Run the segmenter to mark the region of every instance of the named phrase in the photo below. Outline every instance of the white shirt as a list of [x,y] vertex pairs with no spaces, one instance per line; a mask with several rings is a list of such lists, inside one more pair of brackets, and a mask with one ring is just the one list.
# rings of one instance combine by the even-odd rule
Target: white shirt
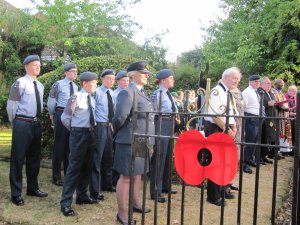
[[245,112],[255,115],[259,115],[260,106],[257,94],[259,93],[255,92],[258,90],[256,89],[255,89],[250,86],[248,86],[242,93],[243,98],[245,105]]
[[[211,94],[209,99],[208,114],[223,115],[226,113],[228,91],[228,89],[225,84],[221,83],[214,88],[212,89]],[[237,110],[235,100],[233,96],[233,104],[229,104],[229,115],[233,115],[237,116],[239,115]],[[234,117],[229,117],[229,124],[231,125],[235,124],[235,120]],[[205,117],[205,120],[214,123],[213,118],[214,117]],[[225,123],[226,121],[226,117],[218,117],[221,118],[224,122]]]

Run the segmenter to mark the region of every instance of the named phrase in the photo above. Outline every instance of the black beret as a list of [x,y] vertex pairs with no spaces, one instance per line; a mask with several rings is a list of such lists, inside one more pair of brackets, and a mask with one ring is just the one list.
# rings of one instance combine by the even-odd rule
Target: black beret
[[70,69],[77,68],[77,65],[73,63],[68,63],[64,65],[64,71],[69,71]]
[[137,71],[149,74],[152,72],[149,71],[148,62],[144,60],[142,61],[136,62],[129,65],[127,69],[127,72],[133,71]]
[[26,57],[23,62],[23,65],[26,65],[30,63],[31,62],[36,61],[40,61],[40,57],[37,55],[30,55]]
[[259,80],[260,78],[260,76],[258,75],[252,75],[249,77],[249,81]]
[[117,81],[118,80],[124,77],[127,77],[127,72],[124,70],[120,71],[119,71],[116,76]]
[[89,71],[88,71],[81,73],[79,77],[80,81],[86,81],[97,80],[97,74]]
[[155,78],[160,80],[163,79],[164,79],[170,76],[174,76],[174,72],[172,70],[168,69],[163,69],[159,71],[157,72],[159,73],[157,73]]
[[103,77],[107,75],[115,75],[114,71],[111,69],[105,69],[105,71],[104,69],[100,75],[100,77]]

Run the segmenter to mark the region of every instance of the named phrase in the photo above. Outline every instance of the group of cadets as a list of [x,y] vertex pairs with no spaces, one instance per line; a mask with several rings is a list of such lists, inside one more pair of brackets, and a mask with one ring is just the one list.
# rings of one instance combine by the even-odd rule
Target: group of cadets
[[[154,133],[165,136],[171,136],[174,128],[182,123],[178,114],[178,106],[168,90],[174,87],[174,72],[169,69],[161,69],[155,76],[155,82],[158,86],[150,98],[144,91],[143,87],[147,82],[150,72],[146,61],[139,61],[129,65],[126,71],[121,71],[116,75],[112,69],[105,69],[99,76],[95,73],[87,71],[79,75],[81,89],[75,83],[78,71],[77,65],[73,63],[64,64],[64,79],[55,82],[50,89],[47,106],[54,133],[52,180],[54,185],[63,186],[60,203],[62,215],[74,217],[75,213],[71,206],[73,193],[76,189],[76,204],[93,204],[105,199],[101,191],[116,191],[118,206],[117,220],[122,224],[127,224],[128,218],[127,206],[129,187],[130,165],[132,150],[131,146],[132,128],[133,93],[137,93],[137,105],[138,111],[155,111],[147,117],[144,112],[137,115],[137,130],[145,134],[145,127],[149,128],[149,134]],[[38,179],[41,151],[41,115],[43,108],[43,98],[44,86],[36,79],[40,72],[40,58],[36,55],[28,55],[23,62],[26,72],[25,76],[21,77],[12,85],[7,105],[8,118],[12,124],[12,143],[10,173],[11,201],[16,205],[21,206],[25,204],[22,195],[22,168],[26,158],[27,195],[45,198],[48,194],[40,190]],[[229,115],[236,116],[244,114],[251,117],[245,119],[245,142],[257,143],[259,116],[276,116],[274,109],[276,102],[284,100],[277,98],[282,88],[282,80],[276,81],[277,95],[271,89],[271,82],[269,78],[253,75],[249,77],[249,86],[241,94],[244,106],[244,112],[239,112],[236,99],[233,90],[237,89],[241,78],[240,69],[233,67],[224,71],[222,78],[215,88],[219,95],[211,94],[208,114],[221,115],[229,99]],[[170,180],[172,157],[172,139],[165,138],[159,140],[149,140],[154,146],[150,164],[150,198],[161,203],[166,202],[163,193],[176,194],[176,190],[171,189]],[[224,117],[204,117],[204,131],[207,136],[216,132],[225,132],[235,139],[239,125],[233,117],[229,117],[229,127],[225,126],[226,121]],[[147,213],[151,211],[148,207],[142,210],[139,198],[139,187],[144,169],[144,159],[136,156],[134,180],[135,191],[133,200],[134,211]],[[262,144],[276,144],[275,119],[265,119],[262,128],[264,134],[261,138]],[[208,179],[207,190],[207,201],[213,204],[221,206],[221,187]],[[251,165],[255,167],[254,146],[246,145],[243,163],[243,172],[252,173]],[[266,156],[271,154],[269,148],[262,148],[261,152],[262,160],[270,163]],[[226,188],[226,198],[234,198],[229,187],[237,189],[232,185]],[[286,122],[282,121],[280,132],[286,132]],[[295,95],[287,97],[294,100],[293,111],[296,105]],[[116,79],[119,87],[112,91]],[[64,181],[62,178],[61,169],[63,163]],[[97,87],[98,79],[101,79],[101,86]],[[284,108],[283,112],[294,112]],[[145,146],[141,143],[137,148]]]
[[[93,204],[105,199],[101,191],[117,191],[118,210],[117,219],[122,224],[127,224],[127,206],[129,183],[131,151],[133,92],[138,92],[137,106],[140,111],[149,111],[158,110],[159,106],[158,99],[162,98],[162,110],[165,114],[162,118],[165,128],[161,133],[168,135],[171,131],[171,116],[167,113],[177,112],[175,103],[168,90],[174,86],[173,71],[168,69],[161,70],[157,73],[156,77],[159,88],[151,98],[144,92],[143,87],[147,82],[150,72],[146,61],[139,61],[129,65],[126,71],[120,71],[116,76],[114,70],[106,69],[99,75],[102,85],[97,87],[98,77],[96,73],[86,71],[79,75],[81,89],[73,82],[77,77],[78,69],[76,64],[68,63],[64,65],[64,79],[55,82],[50,89],[47,104],[51,125],[54,129],[54,139],[52,164],[52,183],[58,186],[63,186],[60,203],[62,215],[74,217],[75,213],[72,207],[72,197],[76,189],[76,204]],[[11,201],[18,206],[24,205],[24,200],[22,196],[22,173],[23,163],[26,158],[27,195],[39,197],[47,197],[47,193],[40,190],[38,179],[41,151],[41,115],[43,108],[43,98],[44,86],[36,79],[40,72],[40,59],[38,55],[28,55],[23,62],[26,72],[24,77],[20,78],[12,85],[7,105],[7,110],[12,127],[12,143],[10,173]],[[158,202],[166,202],[161,195],[162,192],[168,192],[168,187],[164,173],[170,173],[165,168],[167,164],[167,154],[171,154],[171,140],[161,142],[162,153],[159,162],[154,158],[157,154],[155,149],[151,162],[151,172],[159,167],[158,180],[158,194],[154,193],[155,177],[151,175],[151,199],[158,198]],[[150,133],[154,133],[154,124],[157,131],[157,117],[153,113],[147,121],[144,114],[137,117],[138,129],[144,132],[143,128],[150,127]],[[144,159],[136,156],[135,175],[135,186],[139,187],[141,176],[144,172]],[[135,197],[134,210],[143,213],[139,198]],[[118,88],[112,91],[116,78],[118,83]],[[151,139],[151,143],[157,150],[157,144]],[[61,168],[63,163],[64,180],[62,179]],[[147,208],[143,212],[150,212],[151,210]],[[180,123],[180,119],[176,119],[176,123]],[[146,156],[150,158],[150,151]],[[135,188],[138,193],[140,188]],[[172,193],[177,193],[173,189]]]

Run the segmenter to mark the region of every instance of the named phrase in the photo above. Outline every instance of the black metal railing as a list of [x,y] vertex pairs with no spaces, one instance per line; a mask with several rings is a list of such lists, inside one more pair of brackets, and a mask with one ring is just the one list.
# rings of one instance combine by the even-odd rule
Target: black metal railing
[[[187,104],[183,112],[170,113],[172,123],[170,136],[162,135],[161,130],[162,119],[161,104],[161,98],[158,112],[137,112],[136,99],[133,115],[133,137],[132,150],[133,148],[131,167],[130,192],[129,197],[129,225],[133,218],[133,203],[134,161],[138,153],[135,150],[136,138],[141,137],[152,138],[156,139],[157,146],[155,190],[155,196],[153,216],[153,221],[146,223],[145,213],[142,213],[141,220],[141,224],[158,224],[159,210],[158,212],[157,188],[160,154],[161,154],[160,143],[162,139],[174,140],[172,146],[168,149],[169,153],[168,163],[169,167],[168,182],[168,190],[172,189],[173,163],[173,155],[174,143],[177,138],[174,133],[175,117],[180,116],[186,123],[192,118],[215,117],[216,115],[198,112],[192,113],[187,110]],[[278,167],[278,152],[280,148],[286,148],[286,146],[280,146],[279,139],[273,144],[262,144],[261,141],[262,124],[265,117],[262,116],[262,105],[260,109],[260,114],[257,118],[259,119],[259,127],[257,143],[249,143],[245,142],[244,134],[241,136],[241,140],[235,143],[240,146],[240,156],[239,173],[238,177],[239,185],[238,199],[236,215],[232,212],[230,216],[236,216],[236,224],[242,224],[242,210],[244,178],[243,168],[244,148],[246,146],[251,145],[256,147],[255,154],[256,162],[255,185],[253,203],[253,212],[252,225],[258,224],[257,220],[259,213],[258,208],[258,201],[260,186],[260,164],[261,156],[260,147],[267,147],[275,149],[274,153],[273,176],[272,192],[270,191],[272,198],[272,204],[270,214],[270,224],[276,224],[276,207]],[[299,194],[300,190],[299,179],[299,170],[300,160],[299,156],[300,136],[300,106],[298,105],[297,110],[295,126],[296,127],[295,144],[292,148],[294,152],[293,179],[292,190],[292,207],[291,224],[295,225],[300,222],[299,203]],[[150,135],[147,126],[144,133],[136,133],[136,114],[141,113],[146,114],[146,121],[149,122],[149,117],[155,113],[157,116],[157,133]],[[199,201],[199,220],[195,220],[195,224],[203,225],[203,217],[205,216],[204,205],[204,197],[205,183],[200,184],[200,191],[199,198],[194,197],[194,201]],[[186,183],[182,180],[181,197],[180,224],[185,224],[185,205]],[[146,202],[148,180],[147,175],[143,175],[143,188],[142,207],[144,212]],[[172,199],[169,191],[167,205],[167,218],[164,224],[171,224]],[[220,225],[224,224],[225,214],[224,215],[225,203],[224,205],[225,194],[224,187],[222,190],[222,203],[220,211]],[[277,117],[268,117],[268,119],[274,119],[276,128],[276,136],[279,137],[279,120],[288,120],[289,118]],[[241,133],[243,134],[245,130],[245,120],[254,116],[233,116],[242,119]],[[145,158],[149,157],[151,151],[151,147],[148,140],[144,155]],[[226,118],[226,124],[225,133],[229,126],[229,117],[228,112],[221,116]],[[145,162],[145,174],[150,163],[148,158]],[[297,99],[300,103],[300,92],[297,92]],[[216,216],[215,212],[212,216]]]

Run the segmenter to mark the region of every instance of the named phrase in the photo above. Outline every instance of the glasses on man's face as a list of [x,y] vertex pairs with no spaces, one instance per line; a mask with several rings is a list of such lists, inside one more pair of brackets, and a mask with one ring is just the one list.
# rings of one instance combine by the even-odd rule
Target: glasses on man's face
[[76,70],[70,70],[67,72],[72,73],[76,73],[77,75],[78,71]]

